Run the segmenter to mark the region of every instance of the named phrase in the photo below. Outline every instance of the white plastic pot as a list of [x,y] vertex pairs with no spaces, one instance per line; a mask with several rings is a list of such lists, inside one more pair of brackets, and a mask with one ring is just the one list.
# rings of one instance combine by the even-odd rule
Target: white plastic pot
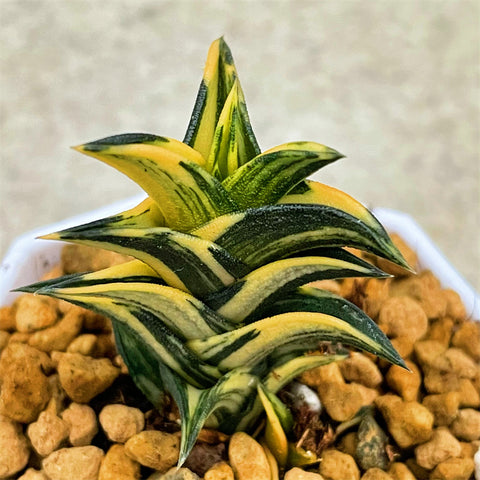
[[[8,251],[0,266],[0,305],[8,305],[18,294],[10,291],[14,288],[34,282],[51,269],[59,262],[62,243],[53,241],[42,240],[35,238],[40,235],[56,231],[84,223],[123,211],[139,203],[145,196],[138,195],[127,199],[65,220],[57,223],[48,225],[26,233],[15,240]],[[463,301],[470,318],[480,321],[480,296],[475,291],[450,264],[429,238],[409,215],[389,209],[377,208],[373,212],[389,232],[399,234],[404,240],[417,254],[421,269],[429,269],[436,275],[444,288],[450,288],[458,292]]]

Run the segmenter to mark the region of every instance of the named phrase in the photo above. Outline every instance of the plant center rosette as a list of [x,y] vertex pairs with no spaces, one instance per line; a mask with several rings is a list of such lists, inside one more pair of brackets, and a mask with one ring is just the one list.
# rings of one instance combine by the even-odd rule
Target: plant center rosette
[[[267,415],[266,442],[279,465],[294,464],[302,453],[288,443],[292,415],[275,394],[303,371],[345,358],[345,345],[373,353],[399,366],[405,365],[385,335],[363,311],[339,296],[307,285],[312,281],[350,277],[384,277],[389,275],[343,248],[351,247],[372,253],[408,269],[406,262],[376,218],[362,204],[335,188],[307,179],[315,171],[343,156],[334,149],[311,141],[288,142],[261,153],[253,132],[231,53],[223,38],[212,43],[193,112],[184,141],[149,134],[133,133],[109,137],[76,147],[78,151],[96,158],[129,176],[145,190],[149,197],[131,210],[42,237],[109,249],[136,258],[132,261],[96,272],[70,275],[33,284],[19,290],[55,297],[104,314],[112,320],[117,347],[135,383],[158,410],[162,408],[166,393],[172,396],[179,408],[182,432],[179,465],[184,463],[204,425],[228,433],[252,430],[265,410]],[[328,353],[319,353],[318,346],[329,343]]]

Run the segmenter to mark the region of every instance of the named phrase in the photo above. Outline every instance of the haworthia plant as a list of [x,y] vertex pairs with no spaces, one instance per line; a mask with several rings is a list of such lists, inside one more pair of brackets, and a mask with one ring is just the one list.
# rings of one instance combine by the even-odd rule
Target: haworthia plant
[[[179,466],[186,460],[203,425],[229,433],[253,428],[264,408],[268,414],[266,441],[281,465],[301,456],[296,448],[286,445],[285,424],[288,413],[275,394],[303,371],[345,358],[343,345],[371,352],[397,365],[405,366],[401,358],[375,323],[354,305],[330,293],[305,285],[314,280],[362,276],[383,278],[388,275],[342,248],[350,246],[375,254],[408,269],[406,262],[376,218],[362,205],[340,190],[306,179],[310,174],[343,156],[334,149],[314,142],[290,142],[261,153],[253,131],[231,52],[222,37],[211,45],[193,113],[183,142],[156,135],[136,133],[113,136],[79,146],[75,149],[111,165],[139,184],[149,195],[142,203],[124,212],[43,237],[94,246],[132,255],[136,260],[97,272],[82,273],[36,283],[19,290],[56,297],[107,315],[112,321],[117,346],[135,383],[159,410],[169,393],[180,407],[182,435]],[[324,342],[338,346],[337,354],[311,353]]]

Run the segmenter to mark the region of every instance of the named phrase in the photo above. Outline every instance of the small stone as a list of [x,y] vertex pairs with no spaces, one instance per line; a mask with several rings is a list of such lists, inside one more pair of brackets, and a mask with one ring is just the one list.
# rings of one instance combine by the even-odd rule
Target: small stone
[[102,461],[99,472],[98,480],[138,480],[140,477],[140,464],[126,455],[124,445],[115,444],[110,447]]
[[450,458],[459,457],[461,454],[461,447],[459,441],[450,433],[448,429],[444,427],[441,427],[434,431],[431,440],[416,447],[415,450],[415,455],[417,463],[424,468],[430,470],[440,463]]
[[133,436],[125,443],[125,451],[128,456],[142,465],[159,471],[164,473],[178,462],[179,452],[179,440],[177,435],[167,433],[155,430],[143,431]]
[[15,310],[15,306],[4,306],[0,308],[0,330],[8,331],[12,331],[16,329]]
[[148,480],[201,480],[199,476],[187,468],[178,468],[174,467],[164,474],[157,472],[148,477]]
[[466,378],[471,379],[476,376],[478,367],[474,360],[462,350],[458,348],[450,348],[445,351],[444,356],[437,359],[432,367],[451,372],[457,374],[459,378]]
[[454,334],[452,340],[453,347],[454,346],[461,349],[468,355],[476,361],[480,361],[480,330],[478,322],[464,322]]
[[[323,476],[317,473],[311,472],[307,472],[297,467],[291,469],[285,473],[284,480],[324,480]],[[207,480],[207,478],[204,479]]]
[[318,394],[322,404],[331,418],[337,421],[344,421],[349,419],[356,414],[361,407],[370,404],[378,395],[378,391],[366,387],[358,383],[345,383],[338,364],[334,363],[317,368],[310,372],[306,372],[302,377],[302,381],[306,379],[306,383],[317,387]]
[[77,447],[65,448],[55,451],[45,458],[42,463],[44,471],[51,480],[97,480],[101,463],[105,453],[99,448],[95,446],[85,446],[83,447]]
[[361,480],[393,480],[393,477],[388,473],[381,469],[377,468],[370,468],[362,475]]
[[437,426],[449,426],[456,417],[458,413],[460,402],[460,397],[459,392],[446,392],[448,393],[429,395],[424,397],[422,404],[434,414],[434,424]]
[[341,384],[345,383],[339,366],[337,362],[335,362],[327,365],[311,369],[305,372],[301,376],[301,382],[308,386],[317,388],[325,383]]
[[333,449],[328,449],[323,452],[319,470],[321,475],[327,480],[360,480],[360,472],[353,458],[349,455]]
[[451,431],[457,438],[468,441],[480,440],[480,411],[470,408],[460,410],[457,417],[450,426]]
[[4,416],[0,415],[0,479],[4,479],[9,477],[22,470],[27,464],[29,458],[30,452],[27,441],[22,432],[22,428],[19,424]]
[[0,330],[0,354],[8,344],[11,336],[10,333],[4,330]]
[[22,343],[12,343],[7,346],[0,357],[0,376],[2,380],[2,386],[0,394],[0,413],[5,415],[16,421],[23,423],[29,423],[35,420],[39,414],[46,406],[50,398],[49,382],[45,373],[51,369],[51,362],[46,354]]
[[104,358],[100,359],[96,359],[78,354],[67,353],[61,356],[58,365],[58,371],[61,384],[70,398],[74,401],[80,403],[88,403],[92,398],[106,390],[114,381],[119,375],[119,369],[115,368],[109,360]]
[[445,316],[447,307],[447,302],[438,280],[430,271],[422,271],[420,274],[403,279],[399,279],[392,283],[390,290],[391,295],[397,297],[408,297],[418,302],[424,312],[429,319],[437,319]]
[[357,436],[357,432],[350,432],[341,437],[341,438],[337,445],[337,449],[344,453],[346,453],[354,457],[356,450],[358,442]]
[[72,446],[76,447],[89,445],[98,431],[97,419],[94,410],[89,406],[72,402],[68,408],[62,413],[62,418],[69,426],[69,441]]
[[434,418],[432,413],[422,405],[416,402],[405,402],[398,396],[389,394],[378,397],[374,402],[382,414],[388,426],[389,431],[399,446],[404,449],[429,440],[432,434],[433,422]]
[[401,367],[394,365],[390,367],[385,377],[388,385],[406,401],[416,401],[418,396],[422,380],[420,372],[417,365],[407,359],[405,362],[410,371],[408,371]]
[[[410,357],[414,350],[414,346],[415,342],[410,336],[405,335],[397,337],[391,339],[391,344],[397,351],[401,357],[405,359]],[[389,363],[386,364],[389,365]]]
[[129,438],[143,430],[145,421],[143,412],[137,408],[127,406],[120,404],[111,404],[104,407],[99,414],[99,421],[106,435],[111,441],[119,443],[125,443]]
[[92,356],[95,352],[97,340],[97,336],[93,334],[82,334],[77,337],[69,344],[67,348],[67,352],[72,353],[77,353],[88,356]]
[[472,408],[476,408],[480,407],[480,394],[476,389],[472,381],[462,377],[459,381],[460,407],[466,408],[470,407]]
[[449,346],[453,330],[454,322],[450,317],[445,317],[434,321],[431,323],[426,336],[426,339],[438,341],[447,347]]
[[389,461],[387,454],[388,437],[383,431],[375,420],[371,411],[364,414],[359,426],[357,433],[357,443],[354,457],[361,469],[366,470],[373,468],[385,469],[388,465]]
[[65,351],[68,346],[79,333],[81,330],[83,321],[83,317],[78,309],[70,309],[58,323],[51,327],[40,331],[37,331],[30,336],[28,343],[32,346],[46,352],[57,351]]
[[235,480],[233,470],[228,463],[224,462],[219,462],[208,469],[204,476],[204,480]]
[[237,432],[232,435],[229,444],[228,453],[231,466],[235,474],[236,480],[252,480],[269,479],[271,474],[269,463],[264,450],[259,443],[246,433],[242,432]]
[[389,468],[388,472],[394,480],[416,480],[414,475],[404,463],[399,462],[395,462]]
[[474,461],[469,458],[451,458],[437,465],[437,466],[430,476],[430,480],[469,480],[474,470]]
[[387,336],[391,337],[408,336],[414,341],[420,339],[426,334],[428,326],[428,319],[420,304],[411,298],[404,296],[399,297],[390,297],[381,307],[378,318],[378,325],[384,332]]
[[52,325],[56,322],[58,317],[54,301],[47,298],[30,294],[26,294],[19,297],[15,302],[16,306],[15,317],[17,331],[21,332],[28,333],[43,329]]
[[342,422],[352,418],[358,411],[362,407],[371,404],[378,395],[377,391],[366,387],[358,383],[342,384],[325,383],[318,387],[318,393],[321,401],[330,417],[336,421]]
[[339,363],[340,369],[345,380],[358,383],[370,388],[376,388],[383,380],[382,375],[375,363],[362,353],[354,352],[347,359]]
[[426,391],[431,394],[440,393],[445,393],[460,390],[460,379],[458,375],[452,371],[447,371],[429,367],[424,367],[424,376],[423,380]]
[[45,411],[41,412],[36,422],[30,424],[27,429],[27,434],[35,450],[40,456],[44,457],[56,450],[69,435],[69,428],[68,424],[56,415],[55,403],[51,403]]
[[357,290],[351,300],[365,312],[369,316],[374,319],[378,317],[380,309],[388,298],[389,290],[389,282],[384,279],[380,279],[370,278],[371,279],[366,279],[361,283],[357,283]]
[[436,340],[422,340],[416,342],[414,347],[415,355],[419,363],[423,369],[426,367],[436,367],[435,363],[438,357],[440,357],[448,348],[440,342]]
[[447,304],[446,315],[447,315],[457,322],[462,322],[466,319],[467,315],[465,307],[461,299],[459,294],[453,290],[449,289],[444,289],[442,292]]
[[20,480],[49,480],[43,471],[36,470],[33,468],[28,468],[22,476],[17,479]]

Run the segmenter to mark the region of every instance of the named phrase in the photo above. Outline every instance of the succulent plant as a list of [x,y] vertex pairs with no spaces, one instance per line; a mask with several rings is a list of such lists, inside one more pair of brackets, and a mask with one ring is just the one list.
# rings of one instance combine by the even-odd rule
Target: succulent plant
[[[307,285],[311,281],[355,276],[384,277],[389,275],[341,247],[355,247],[409,268],[380,223],[365,207],[343,192],[306,178],[320,168],[342,157],[336,150],[314,142],[290,142],[261,153],[252,129],[231,52],[222,37],[211,45],[193,113],[183,142],[150,134],[136,133],[108,137],[76,147],[78,151],[101,160],[129,176],[144,189],[149,196],[137,206],[125,212],[42,237],[114,250],[137,259],[97,272],[70,275],[30,285],[20,290],[57,297],[111,317],[117,346],[135,382],[156,408],[161,409],[166,391],[174,398],[180,411],[182,435],[179,465],[185,461],[203,425],[228,433],[251,429],[265,408],[268,414],[267,437],[282,442],[278,421],[287,429],[288,412],[274,394],[303,371],[344,358],[344,350],[333,348],[334,354],[314,353],[324,341],[334,346],[345,345],[371,352],[397,365],[405,364],[377,325],[353,304],[333,294]],[[285,461],[285,447],[274,453],[281,463]]]

